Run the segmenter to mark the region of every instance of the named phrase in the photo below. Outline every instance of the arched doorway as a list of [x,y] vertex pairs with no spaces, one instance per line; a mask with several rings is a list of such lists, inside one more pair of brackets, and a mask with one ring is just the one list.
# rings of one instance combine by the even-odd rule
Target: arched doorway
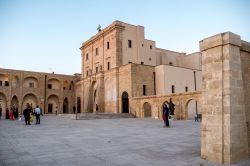
[[33,109],[34,109],[38,103],[37,102],[37,98],[34,94],[30,93],[28,94],[26,94],[23,99],[22,105],[22,109],[23,111],[26,107],[26,106],[28,102]]
[[98,97],[97,92],[97,85],[95,81],[93,81],[89,89],[88,100],[88,107],[87,112],[91,112],[90,113],[94,112],[95,106],[98,102],[97,99],[97,95]]
[[4,118],[6,114],[7,102],[7,100],[5,94],[1,93],[0,94],[0,107],[2,110],[2,118]]
[[15,94],[12,98],[11,103],[11,107],[15,107],[16,108],[17,107],[18,109],[18,102],[19,104],[17,96]]
[[129,113],[129,96],[127,92],[126,91],[122,93],[122,113]]
[[150,103],[147,102],[143,104],[144,116],[145,117],[151,117],[152,115],[151,107]]
[[201,108],[200,103],[193,99],[189,99],[191,100],[188,100],[185,106],[186,114],[186,119],[190,120],[194,120],[194,119],[196,115],[197,114],[201,114]]
[[64,100],[63,105],[63,113],[69,113],[69,104],[67,96]]
[[77,97],[77,113],[81,113],[81,98],[79,97]]
[[57,95],[50,95],[47,100],[47,105],[48,103],[47,108],[48,113],[55,113],[56,114],[60,112],[58,112],[59,110],[59,99]]

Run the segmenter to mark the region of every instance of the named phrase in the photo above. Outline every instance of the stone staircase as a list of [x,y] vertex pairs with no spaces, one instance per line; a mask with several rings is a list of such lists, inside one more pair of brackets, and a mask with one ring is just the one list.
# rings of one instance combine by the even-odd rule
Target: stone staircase
[[65,118],[75,119],[79,120],[83,120],[98,119],[110,119],[127,118],[134,118],[136,117],[132,114],[128,113],[83,113],[79,114],[59,114],[58,116]]

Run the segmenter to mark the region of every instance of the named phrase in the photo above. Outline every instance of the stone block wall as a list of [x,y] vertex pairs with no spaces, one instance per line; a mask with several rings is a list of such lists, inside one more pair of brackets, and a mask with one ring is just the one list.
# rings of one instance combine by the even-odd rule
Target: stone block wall
[[250,155],[250,43],[243,41],[242,42],[240,51],[241,57],[241,62],[242,66],[241,67],[243,78],[243,84],[244,90],[245,102],[246,118],[247,129],[248,141],[248,147],[249,157]]
[[219,34],[200,41],[200,48],[202,52],[202,61],[203,89],[202,98],[203,96],[202,105],[202,114],[203,118],[201,130],[201,158],[218,163],[232,164],[248,157],[248,147],[245,102],[245,98],[244,94],[242,65],[240,50],[241,44],[240,36],[229,32]]

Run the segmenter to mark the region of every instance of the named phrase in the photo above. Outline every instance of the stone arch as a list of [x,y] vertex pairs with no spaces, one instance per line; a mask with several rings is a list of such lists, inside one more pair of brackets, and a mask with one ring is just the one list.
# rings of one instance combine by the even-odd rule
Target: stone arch
[[74,82],[72,80],[69,87],[69,90],[74,90]]
[[152,117],[152,111],[151,104],[149,102],[145,102],[143,105],[144,115],[144,117]]
[[201,105],[200,101],[196,98],[188,98],[190,99],[186,100],[184,107],[184,114],[185,118],[183,119],[195,119],[193,118],[197,115],[195,114],[201,114]]
[[50,95],[47,100],[47,109],[48,113],[54,113],[56,114],[60,112],[58,112],[59,110],[59,98],[58,96],[53,94],[54,95]]
[[12,87],[16,88],[20,87],[20,80],[18,76],[16,75],[15,75],[12,81]]
[[64,90],[68,90],[69,88],[69,84],[67,80],[64,80],[63,84],[63,88]]
[[127,92],[125,90],[122,94],[122,113],[129,113],[129,96]]
[[24,78],[23,86],[27,88],[38,88],[39,86],[39,82],[37,78],[33,76],[29,76]]
[[65,97],[63,103],[63,113],[69,113],[69,102],[67,97]]
[[7,103],[7,99],[5,94],[0,92],[0,107],[2,110],[2,118],[5,117],[6,113]]
[[98,92],[97,88],[98,89],[96,81],[93,81],[90,86],[89,88],[89,92],[88,97],[89,95],[88,99],[88,103],[87,112],[94,112],[95,108],[96,108],[96,104],[98,104],[98,98],[97,100],[98,96]]
[[60,88],[60,81],[59,80],[55,78],[52,78],[48,80],[47,84],[49,85],[50,84],[51,85],[51,89],[54,89],[59,90]]
[[36,95],[33,94],[33,93],[29,93],[24,96],[22,102],[23,100],[22,105],[22,109],[23,111],[26,107],[27,103],[29,103],[32,108],[33,108],[37,107],[35,106],[38,105],[38,101]]
[[12,98],[11,103],[11,107],[15,107],[16,108],[17,107],[18,109],[19,103],[18,99],[16,95],[15,94]]

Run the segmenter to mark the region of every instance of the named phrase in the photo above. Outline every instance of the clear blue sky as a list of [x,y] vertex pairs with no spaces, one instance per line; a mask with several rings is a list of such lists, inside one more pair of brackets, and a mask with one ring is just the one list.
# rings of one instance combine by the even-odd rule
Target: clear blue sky
[[156,41],[156,46],[162,48],[182,52],[192,53],[199,50],[199,41],[206,37],[222,32],[229,31],[239,34],[243,40],[250,41],[250,0],[122,0],[55,0],[0,0],[0,67],[27,70],[47,72],[52,72],[70,74],[81,72],[81,56],[79,48],[83,42],[96,33],[96,28],[99,23],[104,28],[115,20],[119,20],[133,24],[144,26],[146,38]]

